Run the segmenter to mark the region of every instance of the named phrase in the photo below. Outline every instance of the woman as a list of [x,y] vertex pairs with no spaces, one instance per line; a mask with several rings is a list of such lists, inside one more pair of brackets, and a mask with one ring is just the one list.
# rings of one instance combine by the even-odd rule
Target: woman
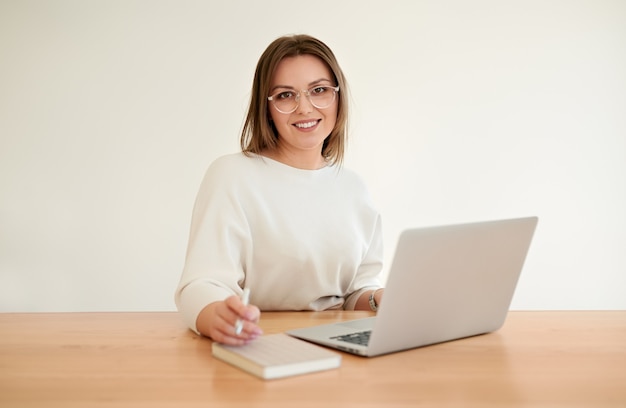
[[[221,343],[236,345],[245,344],[262,334],[258,324],[261,310],[277,310],[376,309],[382,298],[379,278],[383,257],[380,216],[372,204],[366,187],[357,175],[341,166],[346,138],[348,111],[345,78],[331,50],[321,41],[306,35],[280,37],[269,45],[259,60],[255,73],[250,104],[241,137],[242,152],[218,158],[207,170],[195,203],[185,266],[176,294],[177,307],[190,328]],[[245,304],[240,299],[244,287],[250,289],[250,305]]]

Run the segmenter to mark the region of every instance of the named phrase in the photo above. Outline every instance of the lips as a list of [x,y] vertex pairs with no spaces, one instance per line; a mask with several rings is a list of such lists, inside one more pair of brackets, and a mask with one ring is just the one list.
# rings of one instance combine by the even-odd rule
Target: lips
[[313,127],[317,125],[320,121],[321,120],[311,120],[307,121],[303,121],[295,123],[292,125],[299,129],[308,129]]

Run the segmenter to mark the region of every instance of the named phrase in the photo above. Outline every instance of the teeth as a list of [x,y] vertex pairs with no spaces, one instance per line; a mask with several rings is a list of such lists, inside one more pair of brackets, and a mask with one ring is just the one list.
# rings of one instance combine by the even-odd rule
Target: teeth
[[314,122],[300,123],[295,124],[296,127],[301,128],[309,128],[315,126],[317,123],[317,121],[312,121]]

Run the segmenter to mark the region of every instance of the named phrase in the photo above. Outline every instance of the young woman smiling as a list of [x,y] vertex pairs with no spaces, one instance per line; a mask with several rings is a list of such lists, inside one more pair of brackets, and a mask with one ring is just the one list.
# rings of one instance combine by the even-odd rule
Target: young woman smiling
[[[250,103],[241,136],[241,152],[220,157],[211,164],[200,187],[194,208],[185,266],[176,293],[176,304],[183,318],[192,330],[223,343],[235,345],[246,344],[262,334],[257,324],[262,310],[376,309],[384,292],[379,281],[383,255],[380,217],[361,178],[342,166],[347,135],[348,105],[345,96],[347,85],[342,71],[331,49],[318,39],[305,35],[280,37],[270,44],[260,58],[256,68]],[[240,300],[245,287],[249,290],[249,304]]]

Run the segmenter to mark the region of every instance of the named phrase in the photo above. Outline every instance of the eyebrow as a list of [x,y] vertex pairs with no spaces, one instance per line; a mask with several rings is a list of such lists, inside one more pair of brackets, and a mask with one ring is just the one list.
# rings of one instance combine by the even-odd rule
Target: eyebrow
[[[327,82],[333,84],[331,83],[333,82],[326,78],[320,78],[320,79],[313,81],[308,84],[308,88],[314,86],[323,82]],[[276,85],[270,89],[270,93],[273,93],[275,90],[280,89],[288,89],[292,90],[296,89],[292,86],[284,85]]]

